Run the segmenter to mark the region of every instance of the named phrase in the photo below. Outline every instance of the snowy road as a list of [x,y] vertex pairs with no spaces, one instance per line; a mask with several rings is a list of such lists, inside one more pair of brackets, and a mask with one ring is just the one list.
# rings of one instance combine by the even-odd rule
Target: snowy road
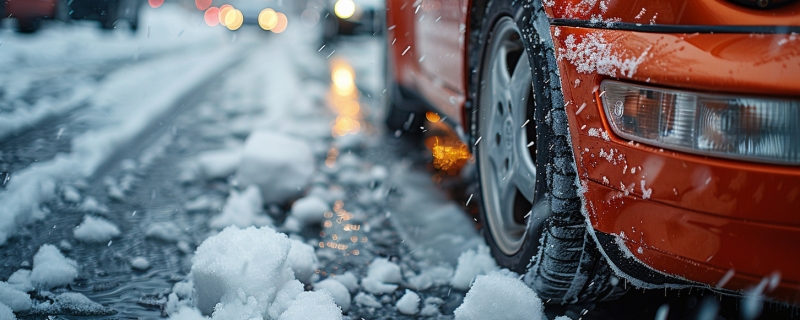
[[[708,292],[633,290],[620,301],[583,306],[549,306],[542,311],[542,302],[512,274],[498,270],[472,218],[460,178],[432,168],[430,150],[384,131],[380,122],[382,38],[354,38],[320,48],[317,29],[296,26],[277,36],[249,27],[235,33],[202,25],[202,17],[174,5],[146,11],[146,30],[133,37],[125,31],[103,33],[83,24],[50,28],[31,38],[0,31],[0,177],[0,319],[76,316],[110,318],[241,319],[255,316],[270,319],[566,319],[667,319],[718,319],[739,319],[738,298],[722,299]],[[763,319],[791,316],[793,310],[765,304]]]

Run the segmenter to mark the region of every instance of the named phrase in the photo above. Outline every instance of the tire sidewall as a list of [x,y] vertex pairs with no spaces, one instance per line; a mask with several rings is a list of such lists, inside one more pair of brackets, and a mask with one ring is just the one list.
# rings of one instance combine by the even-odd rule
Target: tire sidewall
[[[479,160],[478,151],[474,140],[482,134],[478,125],[479,116],[482,75],[484,60],[489,54],[490,37],[495,25],[504,17],[511,17],[522,33],[522,39],[532,70],[533,81],[538,77],[537,72],[540,68],[539,60],[533,57],[537,54],[530,42],[539,37],[532,35],[537,31],[532,27],[533,5],[523,5],[519,2],[501,1],[490,1],[477,32],[473,34],[472,45],[469,52],[472,64],[469,70],[477,70],[470,84],[470,89],[474,94],[470,97],[475,108],[472,119],[473,154]],[[545,223],[534,225],[529,223],[535,219],[529,219],[525,239],[520,248],[515,254],[507,255],[500,251],[489,229],[485,201],[480,183],[480,170],[476,170],[478,175],[477,183],[479,214],[484,227],[482,231],[487,242],[492,249],[492,254],[500,266],[522,274],[532,265],[532,260],[538,253],[542,236],[542,227]],[[549,215],[550,204],[547,200],[547,171],[545,167],[537,164],[549,164],[553,160],[545,143],[540,143],[552,135],[552,128],[544,121],[546,109],[540,106],[549,106],[549,103],[537,102],[535,121],[537,128],[536,146],[537,180],[535,193],[536,197],[532,217],[540,217],[545,220]],[[537,92],[537,100],[546,98]],[[538,74],[547,74],[542,71]]]

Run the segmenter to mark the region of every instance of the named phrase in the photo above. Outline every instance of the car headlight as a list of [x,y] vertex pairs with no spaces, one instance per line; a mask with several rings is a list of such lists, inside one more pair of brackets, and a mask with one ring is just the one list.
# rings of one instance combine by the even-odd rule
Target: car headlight
[[656,146],[703,155],[779,164],[800,164],[800,101],[794,100],[701,93],[631,84],[612,80],[605,80],[601,84],[603,109],[614,133],[623,138]]

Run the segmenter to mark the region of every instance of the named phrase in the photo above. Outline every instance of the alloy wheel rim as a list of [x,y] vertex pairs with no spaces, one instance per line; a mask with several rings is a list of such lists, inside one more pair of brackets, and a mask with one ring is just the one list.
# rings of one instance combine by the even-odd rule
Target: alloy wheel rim
[[535,121],[530,117],[533,103],[532,94],[532,77],[528,54],[521,39],[521,32],[513,20],[505,16],[495,25],[483,65],[481,87],[479,100],[478,123],[484,141],[478,143],[477,149],[482,193],[488,226],[498,248],[506,255],[513,255],[521,249],[527,235],[526,225],[530,218],[535,196],[536,182],[536,165],[531,150],[535,150],[535,131],[525,126],[535,126]]

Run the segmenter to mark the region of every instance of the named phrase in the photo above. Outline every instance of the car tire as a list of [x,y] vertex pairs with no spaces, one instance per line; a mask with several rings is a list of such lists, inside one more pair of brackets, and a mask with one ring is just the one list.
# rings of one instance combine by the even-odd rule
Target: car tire
[[524,275],[524,280],[544,300],[550,303],[577,303],[615,299],[624,293],[622,281],[616,277],[591,236],[583,213],[575,162],[552,41],[549,34],[549,22],[539,1],[533,3],[513,1],[489,1],[488,7],[475,9],[482,18],[473,28],[472,38],[468,61],[471,70],[477,70],[469,81],[474,109],[472,123],[472,146],[477,161],[479,214],[484,226],[483,232],[494,256],[499,265]]

